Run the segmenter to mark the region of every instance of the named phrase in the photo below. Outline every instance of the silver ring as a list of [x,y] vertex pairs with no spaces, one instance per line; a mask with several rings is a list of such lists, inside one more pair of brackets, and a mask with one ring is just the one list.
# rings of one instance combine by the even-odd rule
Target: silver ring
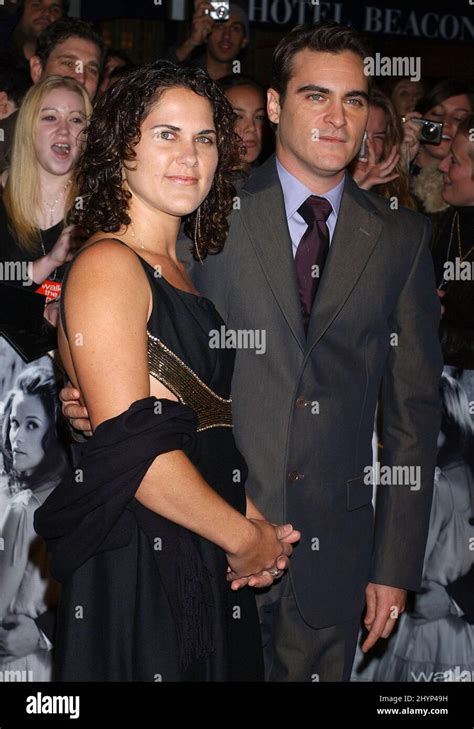
[[268,570],[269,574],[273,576],[273,577],[277,577],[281,575],[283,571],[277,568],[273,568],[273,569]]

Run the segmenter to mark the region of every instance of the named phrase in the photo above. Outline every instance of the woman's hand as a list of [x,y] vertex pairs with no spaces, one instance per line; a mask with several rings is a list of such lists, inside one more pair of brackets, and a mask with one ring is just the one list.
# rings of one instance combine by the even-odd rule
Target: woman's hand
[[80,432],[85,436],[89,437],[92,436],[92,429],[87,408],[80,404],[81,392],[70,383],[69,381],[66,386],[60,390],[59,396],[62,403],[62,413],[67,419],[71,428]]
[[72,259],[73,255],[73,235],[72,235],[75,226],[71,225],[64,228],[61,234],[49,253],[46,257],[49,259],[54,268],[58,268],[68,261]]
[[404,116],[403,129],[404,135],[401,147],[403,161],[407,168],[419,152],[420,146],[420,139],[421,125],[411,120],[416,119],[421,119],[422,115],[418,112],[409,112]]
[[369,190],[376,185],[385,184],[398,178],[400,174],[392,172],[400,160],[400,154],[396,145],[393,146],[387,159],[377,162],[372,141],[368,137],[367,146],[368,158],[366,162],[356,159],[352,167],[352,174],[354,179],[360,188],[365,190]]
[[279,525],[274,525],[264,520],[256,519],[248,519],[252,527],[238,551],[227,555],[230,570],[227,577],[228,581],[235,582],[234,590],[244,585],[240,583],[241,578],[246,578],[245,584],[261,587],[272,583],[275,576],[271,574],[270,570],[276,569],[286,569],[288,565],[287,558],[292,554],[292,543],[299,540],[300,534],[294,530],[291,524]]
[[[289,566],[289,555],[287,556],[282,554],[270,569],[264,570],[259,573],[244,577],[237,577],[230,566],[228,568],[227,579],[231,584],[231,590],[237,590],[247,585],[254,588],[262,588],[270,586],[276,580],[280,579]],[[301,539],[301,533],[294,529],[280,540],[289,544],[295,543]]]

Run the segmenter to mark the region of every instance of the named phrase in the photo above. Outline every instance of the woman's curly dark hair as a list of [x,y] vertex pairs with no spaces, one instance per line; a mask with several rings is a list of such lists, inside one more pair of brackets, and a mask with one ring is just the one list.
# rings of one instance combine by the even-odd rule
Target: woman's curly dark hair
[[[217,136],[218,163],[210,191],[201,205],[199,243],[200,257],[221,252],[228,232],[228,216],[232,209],[235,190],[232,181],[241,162],[242,149],[240,137],[234,132],[234,115],[231,106],[222,92],[202,69],[176,65],[168,61],[160,61],[141,67],[123,76],[103,95],[96,105],[87,133],[87,141],[78,169],[80,205],[76,204],[74,221],[87,238],[98,231],[115,232],[131,223],[127,207],[132,194],[123,187],[122,164],[136,159],[135,147],[141,139],[141,125],[165,89],[184,87],[209,100],[212,105]],[[193,241],[197,210],[185,217],[184,233]]]

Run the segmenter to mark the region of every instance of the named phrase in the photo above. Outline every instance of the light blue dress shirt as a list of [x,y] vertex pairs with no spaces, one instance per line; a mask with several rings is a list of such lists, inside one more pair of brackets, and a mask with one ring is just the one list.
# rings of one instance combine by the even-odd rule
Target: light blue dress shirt
[[[283,192],[286,215],[292,244],[293,258],[295,255],[302,237],[308,226],[302,217],[297,211],[306,199],[311,195],[316,194],[283,167],[277,158],[276,164],[279,177]],[[324,194],[319,196],[328,200],[333,208],[327,220],[330,240],[331,244],[335,228],[342,198],[345,181],[345,175],[340,183]]]

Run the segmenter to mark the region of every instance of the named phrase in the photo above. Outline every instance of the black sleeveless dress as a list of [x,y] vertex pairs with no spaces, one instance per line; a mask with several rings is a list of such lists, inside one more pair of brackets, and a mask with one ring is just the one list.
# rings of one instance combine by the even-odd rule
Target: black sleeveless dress
[[[221,329],[223,322],[210,300],[173,287],[139,256],[153,293],[153,309],[148,324],[149,373],[172,390],[180,402],[148,398],[133,404],[128,412],[98,426],[86,449],[83,469],[77,469],[87,484],[62,483],[36,514],[35,526],[52,551],[52,573],[62,584],[56,643],[57,681],[263,681],[260,632],[254,594],[248,587],[234,593],[226,580],[227,561],[224,552],[212,543],[146,509],[133,497],[142,477],[158,453],[182,447],[208,483],[235,509],[245,514],[246,465],[235,444],[232,431],[229,394],[235,353],[230,349],[212,349],[209,345],[209,331]],[[152,410],[159,403],[162,419],[155,436]],[[157,439],[164,444],[152,451]]]

